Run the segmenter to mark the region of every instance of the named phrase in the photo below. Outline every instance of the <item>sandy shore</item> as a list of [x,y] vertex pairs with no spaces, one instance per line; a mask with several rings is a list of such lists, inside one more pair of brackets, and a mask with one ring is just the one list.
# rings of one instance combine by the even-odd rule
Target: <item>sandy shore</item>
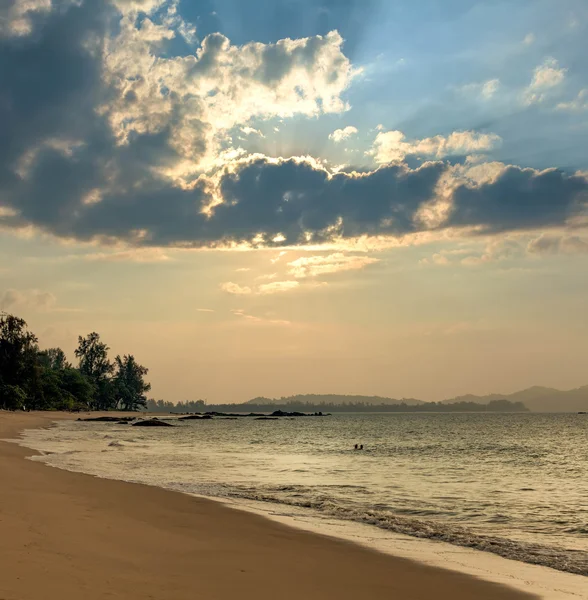
[[[245,512],[233,510],[215,502],[151,487],[108,480],[49,468],[41,463],[25,460],[33,451],[0,441],[0,600],[158,599],[250,600],[326,599],[349,600],[444,600],[505,600],[535,597],[458,573],[378,553],[346,542],[294,529]],[[0,438],[15,438],[22,429],[47,426],[57,419],[72,416],[55,414],[13,414],[0,412]]]

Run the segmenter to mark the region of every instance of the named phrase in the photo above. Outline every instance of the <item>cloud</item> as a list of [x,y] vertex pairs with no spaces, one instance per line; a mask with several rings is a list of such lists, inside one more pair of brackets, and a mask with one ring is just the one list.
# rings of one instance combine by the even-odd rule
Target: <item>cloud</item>
[[297,278],[315,277],[345,271],[362,269],[369,265],[379,262],[379,259],[364,256],[346,255],[342,253],[336,253],[325,256],[319,256],[301,257],[289,263],[288,264],[290,274]]
[[527,253],[534,255],[547,255],[564,254],[568,255],[577,254],[588,254],[588,237],[583,237],[579,236],[550,234],[544,233],[529,242],[527,246]]
[[[154,3],[124,2],[132,10],[122,16],[108,3],[79,0],[44,12],[43,22],[30,37],[0,38],[0,59],[4,65],[0,119],[3,124],[3,143],[0,152],[0,192],[3,226],[39,228],[65,238],[95,239],[112,226],[113,210],[122,218],[121,229],[141,234],[149,229],[135,223],[136,214],[145,211],[145,222],[181,211],[185,220],[200,220],[208,205],[215,202],[196,178],[244,152],[230,146],[226,136],[235,126],[246,127],[251,119],[289,118],[298,115],[309,116],[346,111],[347,105],[341,96],[356,73],[342,50],[343,40],[337,32],[297,40],[285,39],[272,44],[250,43],[238,47],[220,33],[207,36],[193,54],[174,56],[168,52],[169,42],[181,34],[181,22],[168,18],[173,4],[167,3],[168,10],[153,12]],[[137,19],[135,8],[151,13]],[[5,211],[17,213],[7,219]]]
[[560,67],[558,61],[553,58],[547,58],[544,63],[535,69],[531,83],[524,92],[523,96],[523,100],[526,105],[541,103],[546,99],[551,91],[559,86],[564,82],[567,69]]
[[439,135],[433,137],[407,142],[405,134],[400,131],[391,131],[387,132],[380,132],[376,137],[371,153],[377,162],[382,164],[397,161],[402,161],[407,156],[412,155],[439,158],[456,155],[464,155],[489,151],[501,144],[501,138],[494,134],[487,134],[470,131],[454,132],[447,137]]
[[445,254],[441,253],[435,253],[429,258],[425,258],[419,261],[421,264],[426,265],[447,266],[450,264],[450,260]]
[[523,40],[523,45],[528,46],[530,46],[534,44],[536,40],[536,36],[532,33],[528,33]]
[[494,173],[492,179],[484,181],[476,185],[462,183],[452,190],[452,207],[445,226],[473,226],[486,233],[493,232],[536,229],[565,225],[569,219],[588,208],[588,179],[582,175],[569,175],[557,169],[536,170],[517,167],[504,164],[498,173]]
[[197,308],[196,311],[199,312],[208,313],[212,313],[216,311],[214,309],[202,308]]
[[141,12],[149,14],[160,8],[166,4],[167,0],[111,0],[121,13],[125,14],[132,13],[137,13]]
[[588,88],[587,88],[580,91],[575,99],[571,101],[559,103],[556,107],[558,110],[570,112],[575,112],[588,111]]
[[281,261],[281,260],[287,253],[287,251],[280,251],[276,256],[271,259],[270,260],[271,263],[274,264]]
[[0,310],[7,310],[15,308],[31,308],[36,310],[47,311],[55,307],[57,300],[54,294],[45,291],[33,290],[27,290],[23,291],[14,289],[7,289],[0,297]]
[[253,315],[247,313],[243,310],[238,309],[231,311],[234,315],[241,318],[246,322],[250,324],[262,325],[283,326],[289,326],[292,324],[290,321],[281,319],[276,319],[272,317],[261,317]]
[[4,0],[0,6],[0,37],[22,37],[31,34],[36,23],[40,22],[43,17],[52,10],[52,0]]
[[524,254],[523,249],[519,240],[506,237],[493,240],[487,245],[485,251],[479,255],[472,254],[461,259],[460,263],[465,266],[472,267],[483,265],[488,263],[505,261],[518,259]]
[[493,98],[500,88],[501,84],[499,79],[493,79],[479,83],[471,83],[463,86],[458,90],[462,93],[469,96],[473,96],[485,100],[489,100]]
[[108,103],[102,104],[102,110],[120,144],[128,144],[137,134],[164,135],[168,152],[174,153],[172,164],[157,165],[162,173],[181,180],[213,167],[227,131],[238,125],[248,133],[260,133],[246,124],[250,119],[288,118],[296,115],[315,116],[324,113],[342,113],[347,107],[341,96],[355,74],[341,50],[343,40],[337,32],[298,40],[284,39],[272,44],[250,43],[243,46],[232,45],[229,39],[219,33],[208,35],[194,55],[175,57],[162,57],[159,48],[176,33],[167,23],[159,24],[146,18],[139,24],[133,18],[122,18],[120,35],[108,41],[104,63],[106,81],[114,93]]
[[[409,141],[399,132],[380,132],[373,152],[381,167],[334,172],[312,157],[269,158],[232,147],[230,133],[260,121],[345,112],[348,107],[344,94],[357,73],[343,51],[343,39],[336,31],[322,36],[237,45],[221,34],[209,34],[190,52],[176,57],[173,43],[188,27],[174,12],[175,2],[117,2],[61,1],[47,9],[44,3],[27,3],[36,9],[24,13],[31,27],[16,36],[7,16],[17,2],[0,7],[3,31],[0,35],[0,61],[2,65],[0,172],[0,227],[17,231],[41,231],[63,239],[140,248],[205,248],[317,246],[365,237],[401,238],[416,234],[439,235],[445,228],[492,232],[563,226],[586,209],[587,178],[552,169],[541,171],[497,164],[488,179],[475,180],[439,158],[487,151],[501,142],[497,136],[469,131]],[[414,168],[404,164],[387,164],[413,155],[435,160]],[[557,75],[547,73],[533,77],[536,90],[551,86]]]
[[226,292],[230,294],[237,295],[249,295],[253,293],[253,291],[250,287],[244,286],[231,282],[221,283],[221,289]]
[[159,248],[136,248],[117,252],[103,252],[80,255],[84,260],[102,262],[124,262],[153,263],[166,262],[171,260],[169,255]]
[[241,128],[241,131],[246,135],[250,135],[254,134],[259,136],[260,137],[264,138],[265,136],[260,130],[247,126]]
[[258,293],[263,295],[266,294],[272,294],[285,292],[290,291],[297,289],[300,285],[298,281],[278,281],[260,285],[258,288]]
[[299,281],[276,281],[269,283],[260,285],[255,288],[240,285],[232,282],[227,282],[220,285],[221,289],[226,292],[233,295],[267,295],[290,291],[294,290],[300,286]]
[[353,126],[348,126],[342,129],[338,129],[329,135],[329,139],[333,140],[335,143],[339,143],[358,133],[358,129]]

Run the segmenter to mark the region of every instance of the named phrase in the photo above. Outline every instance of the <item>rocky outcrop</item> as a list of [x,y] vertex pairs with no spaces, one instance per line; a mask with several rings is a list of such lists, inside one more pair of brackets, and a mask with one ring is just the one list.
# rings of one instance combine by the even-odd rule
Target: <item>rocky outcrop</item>
[[181,421],[186,420],[209,420],[213,418],[213,416],[211,415],[191,415],[187,416],[184,416],[177,419]]
[[77,421],[90,422],[107,422],[120,423],[124,422],[127,423],[134,420],[136,418],[134,417],[106,416],[99,416],[101,417],[79,418],[78,417]]
[[156,419],[147,420],[139,421],[132,423],[132,426],[147,427],[175,427],[171,423],[163,421]]

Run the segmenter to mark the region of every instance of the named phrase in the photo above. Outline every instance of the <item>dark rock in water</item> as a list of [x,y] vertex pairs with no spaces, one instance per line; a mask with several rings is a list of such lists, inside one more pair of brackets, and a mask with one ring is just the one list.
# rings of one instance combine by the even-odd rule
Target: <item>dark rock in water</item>
[[82,418],[78,418],[77,421],[90,422],[107,422],[120,423],[124,422],[126,423],[134,420],[136,418],[134,417],[107,416],[99,416],[101,417]]
[[124,425],[128,425],[129,423],[129,421],[127,420],[120,420],[122,421],[117,421],[117,424]]
[[171,423],[166,422],[155,419],[133,422],[131,426],[150,427],[174,427]]
[[271,417],[263,416],[264,417],[259,417],[255,418],[255,420],[259,420],[266,421],[270,420],[273,421],[279,420],[279,419],[275,417]]
[[211,415],[190,415],[188,416],[181,417],[177,420],[183,421],[184,420],[209,420],[213,418],[213,416]]

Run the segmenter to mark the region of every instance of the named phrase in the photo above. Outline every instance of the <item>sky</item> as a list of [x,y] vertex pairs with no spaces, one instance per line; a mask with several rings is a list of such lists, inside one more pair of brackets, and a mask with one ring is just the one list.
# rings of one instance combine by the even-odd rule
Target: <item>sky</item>
[[148,368],[154,398],[225,402],[308,393],[362,394],[439,400],[467,393],[510,392],[537,384],[568,389],[588,384],[588,4],[581,0],[225,0],[3,0],[0,13],[0,309],[24,317],[44,347],[61,346],[72,359],[78,336],[97,330],[114,353],[131,354]]

